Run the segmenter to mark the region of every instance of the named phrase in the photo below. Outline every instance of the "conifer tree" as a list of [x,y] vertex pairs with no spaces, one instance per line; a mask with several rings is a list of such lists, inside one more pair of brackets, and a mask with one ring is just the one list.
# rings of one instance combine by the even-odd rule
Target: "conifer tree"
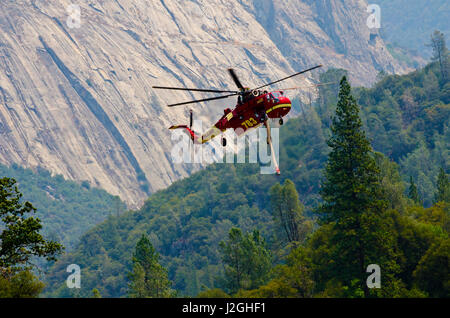
[[427,45],[432,47],[433,51],[432,61],[436,61],[439,65],[442,78],[445,84],[448,78],[449,64],[449,52],[446,46],[445,36],[441,31],[435,30],[431,36],[431,42]]
[[335,115],[332,121],[332,134],[328,141],[328,145],[331,149],[325,169],[325,178],[322,184],[320,193],[324,202],[319,208],[322,224],[331,224],[333,229],[329,244],[331,249],[334,262],[330,264],[330,270],[335,281],[357,295],[363,291],[364,296],[369,296],[369,292],[366,282],[367,276],[366,269],[369,264],[377,264],[382,268],[385,285],[394,279],[393,276],[397,270],[395,263],[395,254],[393,248],[395,241],[390,229],[383,216],[387,205],[381,184],[380,171],[376,164],[371,146],[363,131],[357,103],[351,94],[351,88],[345,76],[340,81],[339,97]]
[[435,195],[435,201],[436,203],[442,201],[448,203],[450,203],[450,181],[448,176],[445,172],[444,168],[441,167],[439,171],[437,182],[437,189]]
[[420,198],[417,187],[415,184],[413,179],[411,175],[410,178],[410,184],[408,192],[408,196],[414,203],[418,204],[422,204],[422,200]]
[[241,230],[236,228],[232,228],[229,233],[228,241],[222,241],[219,246],[222,254],[222,259],[225,265],[225,275],[224,284],[226,289],[232,294],[236,293],[239,289],[254,289],[267,282],[268,277],[271,267],[271,257],[270,253],[266,248],[264,240],[256,230],[251,233],[243,234]]
[[283,185],[277,184],[270,189],[270,198],[272,214],[275,222],[283,234],[283,235],[289,243],[296,242],[302,242],[311,228],[310,224],[305,221],[303,214],[303,206],[300,201],[294,184],[291,180],[286,179]]
[[35,207],[28,201],[22,203],[22,193],[19,192],[15,179],[5,177],[0,179],[0,298],[5,297],[11,298],[30,297],[38,297],[45,285],[41,283],[31,270],[37,267],[31,261],[37,257],[43,257],[49,261],[56,260],[57,255],[61,253],[64,247],[56,241],[46,240],[41,234],[42,225],[40,219],[31,215],[36,212]]
[[163,298],[173,296],[172,290],[170,289],[171,283],[168,278],[167,270],[159,264],[159,254],[158,254],[149,240],[144,234],[137,243],[132,259],[133,267],[132,271],[129,275],[130,282],[129,287],[129,296],[133,298]]
[[56,260],[56,256],[61,253],[63,249],[62,245],[54,241],[47,240],[39,233],[42,228],[41,219],[29,215],[36,212],[35,207],[28,201],[22,203],[22,193],[19,192],[15,179],[5,177],[0,179],[0,269],[10,268],[13,274],[16,270],[25,269],[30,269],[34,266],[31,262],[31,257],[45,257],[48,261]]

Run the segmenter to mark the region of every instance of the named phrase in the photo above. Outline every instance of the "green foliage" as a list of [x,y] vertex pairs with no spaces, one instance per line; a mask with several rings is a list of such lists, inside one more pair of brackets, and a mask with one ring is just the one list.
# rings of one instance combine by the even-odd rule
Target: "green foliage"
[[305,298],[313,297],[315,284],[313,278],[313,274],[309,250],[301,246],[292,250],[288,256],[285,264],[276,266],[273,270],[273,274],[275,278],[265,285],[256,290],[250,291],[246,294],[241,295],[244,297],[258,297],[263,298],[267,297],[284,298],[286,297]]
[[381,153],[375,153],[375,160],[376,164],[379,169],[381,178],[381,186],[383,190],[384,199],[387,203],[387,209],[394,209],[404,214],[409,203],[404,195],[405,191],[405,183],[402,179],[398,169],[399,169],[398,164],[390,160]]
[[144,234],[136,245],[132,260],[132,271],[129,275],[130,282],[129,287],[129,296],[133,298],[158,298],[171,297],[174,292],[170,289],[171,283],[167,277],[167,270],[159,264],[159,255],[155,250],[153,246],[146,236]]
[[410,184],[408,192],[408,196],[413,202],[417,204],[421,204],[422,201],[421,200],[416,186],[412,177],[411,175],[410,177]]
[[[424,208],[415,206],[410,208],[408,215],[402,215],[398,212],[393,210],[388,213],[387,217],[392,220],[392,223],[395,229],[394,237],[396,242],[396,247],[399,252],[397,259],[397,263],[400,267],[397,277],[405,284],[405,288],[412,289],[415,285],[415,281],[413,278],[413,272],[426,252],[434,243],[443,240],[447,235],[443,228],[428,217],[424,217]],[[420,220],[413,214],[421,215]]]
[[219,245],[222,255],[222,259],[225,266],[225,273],[223,282],[224,286],[229,293],[233,294],[242,289],[246,290],[255,288],[263,284],[268,280],[271,267],[271,257],[270,252],[266,249],[265,244],[258,231],[254,231],[243,235],[241,230],[236,228],[232,228],[229,233],[228,241],[221,241]]
[[271,211],[275,222],[282,237],[289,243],[304,241],[307,235],[312,229],[312,222],[304,220],[303,211],[303,207],[299,199],[298,194],[292,181],[288,179],[286,179],[283,186],[278,183],[269,189]]
[[197,298],[230,298],[231,296],[226,293],[222,290],[218,288],[214,288],[214,289],[207,290],[200,292],[197,296]]
[[30,215],[37,211],[29,201],[22,202],[22,195],[19,191],[15,180],[10,178],[0,178],[0,289],[0,297],[18,298],[27,297],[37,297],[45,286],[35,277],[31,271],[36,266],[31,262],[33,258],[37,258],[42,257],[55,262],[57,256],[61,253],[64,247],[60,244],[54,241],[44,239],[40,232],[42,227],[40,219]]
[[418,286],[427,292],[432,297],[450,297],[450,275],[449,270],[450,266],[450,239],[448,239],[437,242],[432,245],[421,259],[417,267],[414,272],[414,276],[417,280]]
[[5,272],[0,273],[0,298],[35,298],[39,296],[44,287],[44,283],[40,282],[34,274],[29,270],[22,270],[11,275],[5,275]]
[[[138,240],[144,233],[161,256],[160,262],[168,271],[168,276],[180,296],[194,296],[206,289],[215,289],[224,275],[224,266],[218,246],[221,241],[226,241],[231,228],[240,228],[244,234],[257,228],[273,255],[282,255],[281,250],[289,251],[282,242],[278,224],[274,223],[269,192],[272,187],[289,179],[294,183],[301,203],[304,207],[302,213],[306,222],[315,218],[314,210],[322,202],[319,192],[329,151],[326,141],[330,137],[331,117],[335,112],[338,94],[337,84],[320,86],[318,103],[301,106],[302,116],[288,120],[280,131],[280,176],[260,174],[260,167],[255,164],[213,164],[185,179],[175,182],[166,189],[152,194],[141,209],[110,217],[83,235],[77,248],[65,255],[54,265],[47,278],[46,296],[71,297],[73,292],[65,286],[66,266],[75,262],[83,268],[83,283],[79,296],[90,297],[93,288],[97,288],[104,297],[121,297],[128,293],[126,272],[132,271],[132,254]],[[380,171],[377,175],[382,189],[382,200],[388,208],[396,211],[419,227],[423,226],[439,236],[448,228],[448,218],[441,203],[433,205],[437,177],[441,166],[448,170],[450,153],[449,87],[439,82],[439,66],[433,63],[421,70],[402,76],[384,76],[373,88],[357,88],[352,91],[359,106],[362,127],[375,150],[384,156],[372,155]],[[335,296],[347,286],[346,296],[355,296],[362,291],[356,287],[362,280],[350,282],[350,286],[333,282],[334,246],[328,242],[335,234],[330,224],[320,226],[302,245],[311,264],[303,266],[314,283],[314,295]],[[297,289],[294,277],[273,271],[274,279],[260,286],[269,286],[260,295],[309,296],[307,287]],[[428,239],[420,246],[414,239],[404,253],[399,250],[399,235],[389,230],[383,243],[392,242],[397,254],[397,260],[408,259],[418,263],[427,249]],[[402,296],[423,295],[412,278],[402,285],[400,276],[415,270],[400,263],[397,274],[392,277],[390,288]],[[415,181],[418,192],[426,208],[419,206],[409,207],[410,201],[404,196],[411,175]],[[330,70],[320,76],[324,83],[336,81],[346,71]],[[396,219],[387,216],[381,225],[392,229]],[[259,294],[259,287],[239,292]],[[276,265],[285,266],[287,261],[276,258]],[[427,230],[418,237],[434,237]],[[412,225],[405,234],[416,230]]]
[[426,209],[421,207],[410,208],[409,214],[419,221],[424,223],[431,224],[437,226],[441,228],[448,233],[450,230],[450,216],[448,208],[448,203],[442,201],[437,203],[431,207]]
[[[268,205],[267,188],[275,182],[263,180],[277,180],[275,176],[259,176],[259,167],[253,164],[229,165],[214,164],[186,179],[173,183],[169,189],[158,192],[151,196],[139,211],[130,211],[118,217],[109,217],[106,221],[85,234],[80,241],[80,245],[74,252],[64,255],[61,261],[56,264],[47,280],[46,296],[72,297],[71,291],[64,285],[65,269],[69,264],[76,263],[82,267],[84,280],[81,290],[81,297],[89,297],[92,289],[97,287],[102,293],[103,297],[115,297],[124,296],[127,292],[126,273],[132,270],[131,257],[136,244],[143,233],[147,236],[161,256],[161,264],[168,270],[169,278],[174,283],[173,288],[179,291],[180,295],[193,296],[197,295],[203,286],[210,288],[215,286],[217,278],[223,275],[223,267],[218,247],[219,242],[226,239],[231,228],[238,227],[247,232],[257,227],[271,245],[272,217],[263,207]],[[226,192],[219,192],[218,187],[224,188],[222,184],[228,184]]]
[[27,268],[32,268],[30,261],[33,256],[43,257],[49,260],[56,260],[56,256],[62,252],[63,246],[55,241],[48,241],[39,233],[42,227],[40,219],[29,215],[37,211],[29,201],[22,203],[21,200],[22,194],[19,192],[14,179],[6,178],[0,178],[0,218],[2,229],[0,236],[0,268],[9,268],[18,270],[24,267]]
[[257,289],[249,290],[240,290],[236,295],[237,298],[295,298],[297,294],[295,289],[293,288],[287,283],[283,280],[279,279],[274,279],[262,286]]
[[384,212],[388,204],[383,196],[380,170],[376,164],[370,144],[365,135],[359,115],[359,108],[350,91],[350,86],[345,77],[342,78],[336,115],[333,119],[331,128],[332,134],[328,142],[331,149],[325,169],[325,179],[320,192],[325,202],[318,208],[322,215],[322,222],[332,224],[333,234],[330,238],[332,264],[331,271],[336,282],[341,283],[343,287],[359,295],[358,290],[363,290],[365,296],[370,295],[364,280],[367,265],[374,263],[378,264],[384,268],[385,277],[395,273],[394,251],[392,247],[392,232],[384,217]]
[[92,298],[102,298],[102,297],[98,289],[94,288],[92,291]]
[[450,205],[450,180],[448,176],[445,172],[443,168],[441,167],[439,171],[439,174],[437,180],[437,184],[435,196],[435,202],[441,202],[449,203]]
[[431,41],[429,45],[433,50],[432,61],[435,61],[439,63],[441,79],[445,82],[448,80],[449,64],[449,52],[446,46],[445,36],[441,31],[435,30],[431,36]]
[[53,176],[47,171],[41,168],[37,168],[35,172],[29,169],[24,169],[15,164],[8,167],[0,164],[0,176],[8,176],[16,180],[22,191],[24,200],[31,202],[37,210],[36,214],[42,221],[42,233],[47,236],[62,243],[66,248],[67,251],[71,251],[78,243],[80,238],[88,229],[104,220],[110,215],[116,215],[126,209],[125,205],[118,197],[110,195],[106,191],[96,188],[90,187],[88,182],[84,181],[80,185],[75,182],[66,180],[60,175]]
[[372,88],[358,88],[353,92],[362,111],[361,116],[367,135],[375,151],[381,152],[392,160],[399,164],[400,172],[405,182],[412,176],[417,186],[419,195],[422,199],[425,206],[432,206],[434,197],[435,181],[439,171],[439,167],[443,165],[447,169],[450,156],[450,107],[449,102],[444,93],[446,85],[438,79],[440,75],[439,64],[431,63],[422,69],[403,76],[393,75],[384,77]]

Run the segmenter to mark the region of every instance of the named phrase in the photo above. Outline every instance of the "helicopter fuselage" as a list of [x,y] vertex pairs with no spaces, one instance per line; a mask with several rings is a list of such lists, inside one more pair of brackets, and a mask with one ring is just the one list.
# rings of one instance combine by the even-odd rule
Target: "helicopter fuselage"
[[[249,130],[258,127],[263,124],[266,126],[268,143],[271,144],[270,131],[269,127],[270,123],[268,119],[273,119],[278,118],[281,126],[283,123],[283,117],[287,115],[291,108],[291,101],[287,97],[283,95],[283,91],[272,91],[274,92],[261,91],[262,88],[272,85],[293,77],[313,70],[323,66],[318,65],[283,78],[252,89],[243,86],[233,69],[228,70],[239,91],[235,91],[214,89],[188,88],[157,86],[153,86],[153,88],[161,89],[194,91],[212,93],[227,94],[219,96],[172,104],[167,105],[170,107],[215,100],[238,96],[238,102],[234,109],[228,108],[224,110],[224,115],[211,127],[206,132],[199,136],[192,129],[192,110],[190,118],[190,125],[173,125],[168,129],[186,129],[194,143],[205,143],[229,129],[233,129],[238,136],[243,134]],[[222,144],[226,147],[226,139],[222,136]]]
[[281,118],[287,115],[291,108],[291,102],[289,98],[283,95],[283,92],[279,91],[272,92],[265,92],[257,96],[252,95],[244,96],[244,100],[242,103],[238,103],[233,110],[227,109],[224,110],[224,114],[217,122],[214,126],[221,131],[228,129],[234,129],[237,135],[240,135],[250,129],[255,128],[263,124],[267,117],[272,119]]

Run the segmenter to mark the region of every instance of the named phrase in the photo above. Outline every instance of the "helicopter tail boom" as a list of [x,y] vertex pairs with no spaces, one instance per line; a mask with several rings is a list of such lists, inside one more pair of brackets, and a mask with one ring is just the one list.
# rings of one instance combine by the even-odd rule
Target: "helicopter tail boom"
[[221,130],[219,129],[215,126],[213,126],[200,136],[196,135],[194,131],[189,127],[186,125],[177,125],[169,127],[169,129],[184,129],[188,132],[190,137],[194,144],[203,144],[210,141],[212,139],[226,130]]
[[194,141],[199,138],[198,137],[193,130],[192,130],[186,125],[174,125],[168,128],[171,129],[186,129],[189,134],[192,141]]

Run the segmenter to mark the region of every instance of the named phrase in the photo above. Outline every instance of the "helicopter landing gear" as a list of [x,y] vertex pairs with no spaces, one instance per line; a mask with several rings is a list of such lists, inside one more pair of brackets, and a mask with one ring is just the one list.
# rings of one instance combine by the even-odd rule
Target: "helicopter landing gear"
[[265,122],[268,118],[266,113],[265,111],[261,113],[260,117],[260,121],[261,123]]
[[265,119],[265,112],[255,112],[255,116],[257,120],[261,122],[261,123],[265,121],[266,117]]
[[279,120],[279,124],[280,126],[283,125],[284,121],[283,118],[280,118]]

